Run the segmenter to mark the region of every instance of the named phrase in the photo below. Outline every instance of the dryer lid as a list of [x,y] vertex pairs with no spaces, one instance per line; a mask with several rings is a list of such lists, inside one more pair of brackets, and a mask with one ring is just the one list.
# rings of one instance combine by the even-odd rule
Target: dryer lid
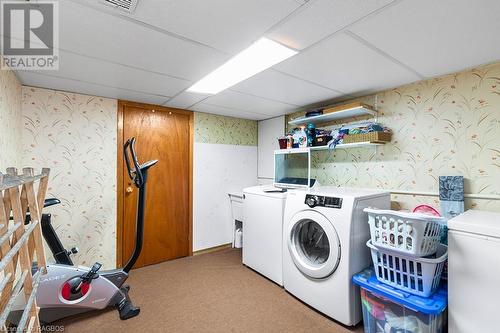
[[341,254],[340,243],[337,233],[331,221],[327,219],[324,215],[314,210],[306,210],[295,214],[289,222],[286,233],[289,252],[292,259],[296,267],[304,274],[310,277],[319,279],[327,277],[335,271],[339,263]]

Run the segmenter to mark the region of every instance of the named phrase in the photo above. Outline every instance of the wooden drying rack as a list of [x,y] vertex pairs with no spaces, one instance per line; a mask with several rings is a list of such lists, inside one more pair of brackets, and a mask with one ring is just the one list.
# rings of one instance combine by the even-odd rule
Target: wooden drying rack
[[[49,169],[43,169],[41,174],[35,175],[32,168],[24,168],[22,174],[18,174],[17,169],[8,167],[6,174],[0,173],[0,275],[4,275],[0,282],[0,332],[13,332],[7,327],[9,314],[13,309],[17,295],[23,293],[26,301],[25,306],[17,327],[17,332],[40,332],[40,327],[36,298],[36,294],[41,277],[46,273],[46,259],[42,239],[40,220],[48,184]],[[30,222],[25,224],[26,215],[29,209]],[[35,192],[35,187],[38,182],[38,186]]]

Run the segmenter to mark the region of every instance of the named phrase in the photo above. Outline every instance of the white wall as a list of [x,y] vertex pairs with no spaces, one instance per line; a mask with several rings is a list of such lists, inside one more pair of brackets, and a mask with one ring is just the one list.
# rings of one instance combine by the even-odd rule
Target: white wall
[[194,143],[194,158],[193,183],[194,187],[193,204],[193,250],[195,251],[230,243],[232,239],[232,228],[228,192],[235,191],[240,191],[245,187],[256,185],[257,175],[257,146],[255,146],[202,143]]
[[284,116],[278,117],[258,122],[258,180],[259,184],[267,184],[272,183],[274,175],[274,150],[279,149],[277,138],[283,135],[285,130],[285,121]]

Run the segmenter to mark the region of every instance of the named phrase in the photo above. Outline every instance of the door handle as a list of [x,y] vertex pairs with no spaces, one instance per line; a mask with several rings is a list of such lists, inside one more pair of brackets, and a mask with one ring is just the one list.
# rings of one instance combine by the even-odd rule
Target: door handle
[[126,192],[128,193],[132,193],[133,192],[133,188],[130,186],[126,188]]

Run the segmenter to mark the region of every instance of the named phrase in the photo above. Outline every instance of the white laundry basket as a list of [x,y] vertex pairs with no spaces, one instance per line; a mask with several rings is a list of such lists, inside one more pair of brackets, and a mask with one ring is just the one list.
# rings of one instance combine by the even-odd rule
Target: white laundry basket
[[382,282],[413,294],[426,297],[430,296],[436,290],[440,283],[442,270],[447,258],[447,247],[439,243],[435,258],[418,258],[402,255],[393,251],[389,250],[380,249],[374,246],[369,239],[367,245],[371,250],[372,259],[377,279]]
[[445,223],[443,218],[417,213],[413,213],[389,210],[381,210],[369,208],[363,210],[368,213],[370,229],[372,244],[379,248],[392,250],[407,255],[418,257],[428,256],[435,253],[439,245],[440,237],[441,223]]

